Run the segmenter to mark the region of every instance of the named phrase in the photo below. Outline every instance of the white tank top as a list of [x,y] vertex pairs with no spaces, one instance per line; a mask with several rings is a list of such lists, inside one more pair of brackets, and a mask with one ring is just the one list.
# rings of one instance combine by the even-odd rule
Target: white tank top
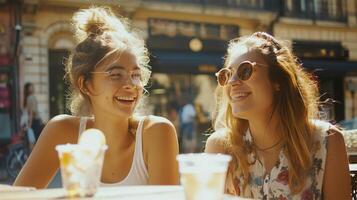
[[[128,174],[122,181],[115,183],[100,183],[101,186],[112,186],[133,185],[147,185],[148,183],[148,172],[143,158],[142,139],[142,133],[143,125],[146,117],[142,117],[144,118],[140,119],[138,127],[136,132],[135,147],[134,154],[131,167]],[[80,120],[79,133],[79,137],[81,134],[86,128],[88,117],[81,117]]]

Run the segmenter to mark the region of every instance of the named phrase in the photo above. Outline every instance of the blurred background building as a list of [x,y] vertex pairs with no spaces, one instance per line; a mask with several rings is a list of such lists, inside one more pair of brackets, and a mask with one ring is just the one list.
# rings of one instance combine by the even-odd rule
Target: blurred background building
[[[112,7],[117,13],[130,19],[133,24],[132,28],[138,31],[145,39],[150,52],[153,75],[149,88],[150,94],[148,112],[168,117],[179,128],[178,119],[183,97],[188,97],[196,107],[198,141],[202,141],[202,134],[210,125],[210,114],[214,101],[213,95],[216,84],[214,73],[221,68],[228,41],[233,38],[259,31],[266,31],[281,39],[290,40],[297,56],[301,59],[303,66],[316,74],[320,83],[322,99],[333,98],[336,103],[322,107],[322,118],[338,121],[352,119],[357,115],[357,98],[355,94],[357,86],[357,0],[109,0],[105,1],[93,0],[89,1],[75,0],[0,0],[0,87],[6,87],[7,94],[0,89],[0,116],[8,119],[11,123],[8,127],[1,126],[0,133],[1,137],[7,137],[10,133],[10,125],[13,133],[17,130],[22,100],[23,87],[26,82],[34,83],[41,116],[45,121],[55,115],[68,112],[65,107],[67,86],[63,79],[65,58],[75,45],[71,28],[71,17],[76,10],[94,5],[104,5]],[[7,98],[11,104],[2,103]]]

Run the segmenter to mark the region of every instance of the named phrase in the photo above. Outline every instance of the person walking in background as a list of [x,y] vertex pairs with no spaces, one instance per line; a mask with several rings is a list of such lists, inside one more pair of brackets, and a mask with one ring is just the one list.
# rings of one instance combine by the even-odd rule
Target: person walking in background
[[195,122],[196,112],[194,107],[190,100],[190,98],[188,95],[184,95],[182,99],[182,105],[183,105],[180,111],[180,135],[182,142],[182,149],[184,153],[191,153],[195,151],[196,143],[195,145],[196,139],[195,141],[196,133],[196,129],[195,131],[196,126]]
[[37,141],[43,128],[43,123],[39,114],[38,106],[38,102],[35,95],[34,94],[35,92],[34,87],[32,83],[26,83],[24,87],[24,94],[23,115],[27,115],[28,125],[27,123],[27,128],[31,128],[33,130],[29,130],[30,134],[34,133],[35,137],[36,142]]
[[93,7],[75,12],[73,19],[78,43],[68,59],[66,70],[71,90],[70,103],[70,109],[73,115],[60,115],[53,118],[47,123],[28,160],[15,181],[14,185],[41,188],[47,187],[59,167],[59,160],[55,148],[57,144],[76,143],[81,133],[88,128],[95,128],[101,130],[105,135],[108,147],[105,155],[101,179],[101,186],[136,185],[161,185],[178,184],[179,177],[176,159],[178,152],[177,136],[173,124],[164,118],[156,116],[141,116],[137,111],[143,96],[144,88],[148,81],[151,73],[148,65],[149,57],[143,40],[137,37],[135,33],[129,31],[124,19],[116,17],[110,8]]
[[228,170],[226,185],[227,192],[241,196],[258,199],[351,199],[351,189],[347,155],[343,137],[340,130],[327,122],[316,120],[318,113],[318,88],[316,83],[308,73],[304,71],[301,65],[293,55],[288,45],[263,32],[258,32],[251,35],[232,40],[229,45],[224,67],[216,74],[219,85],[217,89],[217,106],[214,113],[214,125],[215,131],[207,141],[205,151],[211,153],[226,153],[231,155],[233,159]]

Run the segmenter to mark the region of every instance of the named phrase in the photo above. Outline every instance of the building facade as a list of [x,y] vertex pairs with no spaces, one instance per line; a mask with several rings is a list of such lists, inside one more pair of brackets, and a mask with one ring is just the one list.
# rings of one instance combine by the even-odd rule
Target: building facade
[[[227,41],[238,36],[253,32],[269,25],[276,15],[272,8],[267,8],[262,3],[254,5],[250,3],[231,3],[227,2],[215,4],[201,1],[154,1],[150,0],[136,1],[106,1],[105,5],[110,6],[118,13],[131,19],[135,29],[146,39],[148,47],[152,55],[152,68],[154,73],[151,85],[148,89],[152,92],[150,100],[153,106],[147,112],[168,116],[170,108],[180,106],[178,102],[178,96],[185,96],[201,105],[206,114],[213,107],[213,98],[206,96],[212,94],[216,85],[214,74],[222,65]],[[23,26],[21,41],[20,72],[20,85],[23,86],[27,81],[35,84],[36,95],[38,99],[42,118],[46,120],[57,114],[66,112],[65,105],[65,96],[66,86],[63,82],[63,59],[74,46],[70,23],[71,16],[77,9],[90,6],[89,4],[78,1],[67,2],[58,0],[40,1],[25,1],[23,7],[24,11],[22,16]],[[102,1],[92,2],[97,5],[104,5]]]
[[19,123],[18,117],[18,106],[20,103],[17,97],[19,96],[18,79],[18,59],[19,31],[20,15],[17,1],[8,2],[4,0],[0,2],[0,122],[0,145],[9,143],[12,133],[16,131]]
[[322,98],[329,97],[338,101],[331,107],[326,108],[326,118],[333,118],[337,120],[349,119],[357,115],[355,91],[357,66],[357,0],[310,0],[274,0],[270,1],[258,0],[124,0],[93,1],[89,2],[76,0],[70,2],[62,0],[23,0],[22,5],[22,23],[19,64],[19,94],[22,94],[22,87],[27,82],[33,82],[39,103],[40,114],[45,121],[54,115],[67,112],[65,108],[67,87],[63,80],[64,73],[63,68],[64,58],[74,46],[70,21],[73,13],[80,8],[86,8],[92,4],[111,6],[118,14],[128,17],[132,22],[133,26],[145,39],[151,54],[151,65],[154,73],[149,89],[151,103],[148,112],[164,115],[170,118],[173,108],[177,110],[180,106],[180,97],[186,97],[191,100],[199,107],[207,118],[214,101],[212,97],[216,83],[214,74],[222,65],[226,47],[227,41],[238,36],[250,34],[256,31],[267,31],[282,39],[291,41],[294,49],[301,58],[304,66],[315,73],[321,82],[321,93],[328,93]]
[[323,118],[339,121],[345,119],[351,119],[355,117],[357,113],[354,105],[357,100],[354,93],[356,87],[357,57],[357,1],[353,0],[316,0],[312,1],[304,0],[287,0],[280,14],[279,20],[274,26],[274,32],[275,36],[292,41],[295,52],[301,59],[304,66],[314,72],[318,79],[320,84],[321,98],[323,100],[330,98],[336,102],[329,104],[323,109]]

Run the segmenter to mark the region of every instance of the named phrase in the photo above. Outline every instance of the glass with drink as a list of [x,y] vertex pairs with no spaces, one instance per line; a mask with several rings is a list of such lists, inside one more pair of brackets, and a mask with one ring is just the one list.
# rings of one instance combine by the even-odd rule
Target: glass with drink
[[197,154],[183,154],[176,156],[179,163],[180,179],[185,191],[186,200],[218,200],[222,199],[225,183],[226,173],[231,156],[227,155],[219,154],[212,154],[201,153]]
[[90,130],[86,132],[83,132],[78,144],[71,144],[57,145],[56,148],[59,156],[62,180],[63,187],[66,189],[68,197],[89,197],[94,196],[97,190],[100,181],[104,158],[104,156],[107,146],[103,140],[104,136],[100,135],[103,134],[98,130]]

